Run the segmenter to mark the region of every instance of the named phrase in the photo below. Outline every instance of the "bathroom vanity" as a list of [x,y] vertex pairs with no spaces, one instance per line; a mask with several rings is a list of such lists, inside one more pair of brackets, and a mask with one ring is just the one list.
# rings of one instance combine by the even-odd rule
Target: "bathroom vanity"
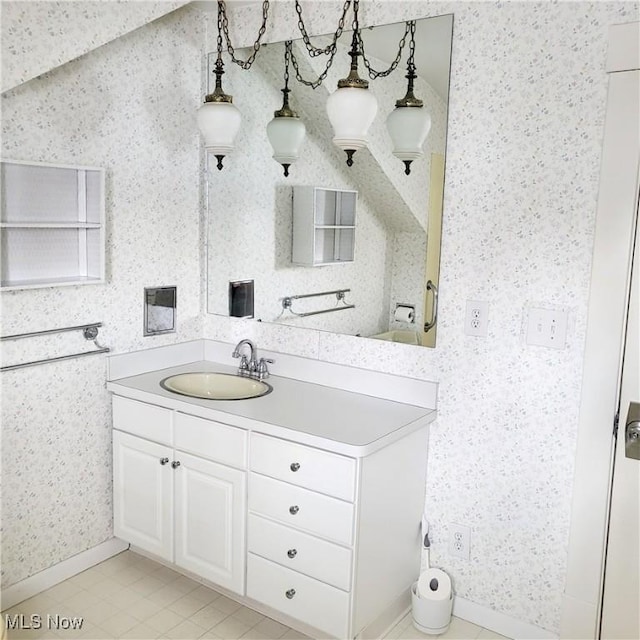
[[381,632],[408,608],[410,587],[420,573],[420,525],[424,504],[428,425],[436,417],[433,409],[290,378],[271,376],[268,380],[274,391],[262,397],[236,401],[215,401],[181,396],[159,386],[170,375],[197,371],[236,372],[230,365],[203,361],[113,380],[107,386],[113,394],[114,534],[147,553],[202,579],[239,601],[315,637],[372,637]]

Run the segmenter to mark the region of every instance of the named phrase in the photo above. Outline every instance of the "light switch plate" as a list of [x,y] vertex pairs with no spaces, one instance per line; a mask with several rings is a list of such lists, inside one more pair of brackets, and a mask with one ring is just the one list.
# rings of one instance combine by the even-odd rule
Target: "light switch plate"
[[554,309],[535,307],[531,307],[528,311],[528,315],[526,329],[526,343],[530,345],[559,349],[564,349],[566,345],[567,328],[568,320],[568,311],[565,309]]

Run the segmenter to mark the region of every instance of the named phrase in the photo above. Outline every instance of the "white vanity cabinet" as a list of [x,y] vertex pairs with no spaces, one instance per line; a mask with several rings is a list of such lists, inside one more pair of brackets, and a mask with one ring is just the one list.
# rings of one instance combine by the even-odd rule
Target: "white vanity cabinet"
[[230,592],[238,601],[313,637],[354,638],[379,637],[410,608],[410,587],[420,574],[421,520],[424,508],[428,428],[436,413],[429,408],[275,376],[270,379],[274,392],[259,399],[222,403],[176,396],[160,387],[160,381],[170,374],[209,369],[207,363],[199,362],[169,369],[158,370],[107,383],[113,393],[114,447],[114,523],[117,536]]
[[114,532],[116,536],[152,554],[175,564],[236,593],[244,594],[245,560],[246,466],[246,431],[141,402],[115,396],[113,400],[114,428],[113,443],[114,483]]
[[[420,518],[424,505],[427,428],[414,432],[366,457],[355,458],[252,432],[250,441],[248,523],[247,596],[336,638],[356,637],[363,629],[372,625],[405,594],[418,573],[420,564]],[[385,620],[378,630],[384,631]]]

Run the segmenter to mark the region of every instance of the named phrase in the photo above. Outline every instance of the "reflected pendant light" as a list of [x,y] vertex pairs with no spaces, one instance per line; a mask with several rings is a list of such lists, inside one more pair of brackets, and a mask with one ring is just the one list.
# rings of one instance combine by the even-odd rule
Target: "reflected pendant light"
[[357,11],[358,5],[357,0],[354,4],[354,24],[351,50],[349,54],[351,58],[350,72],[347,77],[338,81],[338,89],[328,97],[326,107],[328,116],[334,131],[333,143],[347,153],[347,166],[353,166],[353,155],[357,150],[368,146],[367,133],[377,113],[377,101],[374,95],[368,91],[368,81],[359,77],[358,72],[357,59],[360,54],[359,47],[359,35]]
[[288,98],[290,91],[288,87],[289,73],[289,62],[291,41],[286,41],[285,46],[285,84],[282,90],[283,96],[283,103],[282,108],[274,112],[274,118],[267,124],[267,135],[273,150],[273,158],[283,166],[285,178],[289,175],[289,166],[299,158],[299,150],[305,136],[305,125],[300,119],[297,113],[290,108]]
[[206,150],[214,154],[217,160],[217,167],[220,171],[223,167],[222,158],[234,149],[234,140],[240,127],[241,119],[240,113],[233,103],[232,96],[225,94],[222,88],[221,78],[224,73],[224,65],[222,59],[222,0],[218,0],[218,23],[217,56],[214,73],[216,77],[215,91],[205,97],[205,102],[198,111],[197,116],[198,126],[203,137]]
[[386,125],[393,144],[393,155],[403,161],[405,165],[405,174],[409,175],[411,162],[423,155],[422,147],[431,127],[431,117],[423,105],[423,101],[414,96],[414,81],[417,77],[415,70],[414,57],[415,43],[414,39],[415,31],[415,21],[412,22],[411,29],[410,53],[407,68],[408,72],[406,76],[408,83],[406,96],[396,102],[396,107],[387,118]]

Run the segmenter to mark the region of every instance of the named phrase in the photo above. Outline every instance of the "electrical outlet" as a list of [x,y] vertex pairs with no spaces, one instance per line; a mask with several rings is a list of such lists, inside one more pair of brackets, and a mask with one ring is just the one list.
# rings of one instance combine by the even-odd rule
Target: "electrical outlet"
[[466,335],[481,337],[486,337],[488,329],[488,315],[489,305],[487,301],[478,301],[468,300],[466,304],[465,323],[465,331]]
[[450,523],[449,528],[449,554],[469,561],[470,555],[470,531],[469,527],[455,523]]

